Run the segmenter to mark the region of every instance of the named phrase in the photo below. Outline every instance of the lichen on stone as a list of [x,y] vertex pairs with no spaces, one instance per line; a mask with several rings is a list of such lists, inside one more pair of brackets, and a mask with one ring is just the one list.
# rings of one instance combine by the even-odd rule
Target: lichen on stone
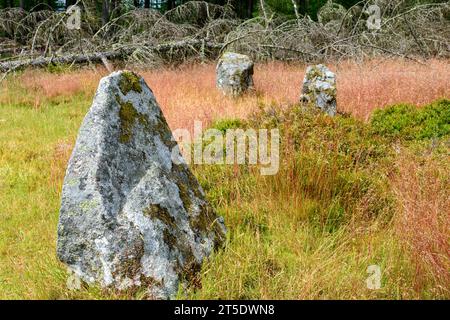
[[89,200],[85,200],[81,201],[80,205],[80,209],[85,213],[96,208],[97,207],[99,203],[95,199],[91,199]]
[[307,68],[303,83],[302,93],[300,98],[300,102],[309,106],[317,107],[330,116],[334,116],[337,112],[336,89],[336,79],[335,74],[330,71],[326,66],[319,64],[320,65],[310,66]]
[[236,97],[253,88],[253,72],[254,65],[252,60],[248,56],[226,51],[221,57],[217,66],[216,73],[217,71],[217,87],[226,95]]

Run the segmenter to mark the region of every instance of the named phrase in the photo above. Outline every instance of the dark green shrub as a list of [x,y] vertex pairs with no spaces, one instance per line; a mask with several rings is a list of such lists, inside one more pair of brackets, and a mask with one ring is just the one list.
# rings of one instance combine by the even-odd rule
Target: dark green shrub
[[398,138],[408,140],[420,140],[432,138],[437,138],[449,135],[450,131],[450,100],[443,99],[421,108],[410,105],[397,105],[375,111],[372,117],[371,122],[372,131],[377,134],[391,138]]

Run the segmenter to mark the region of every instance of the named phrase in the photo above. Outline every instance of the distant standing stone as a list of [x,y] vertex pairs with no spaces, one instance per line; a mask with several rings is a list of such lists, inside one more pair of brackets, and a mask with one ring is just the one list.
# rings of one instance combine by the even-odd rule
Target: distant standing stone
[[337,93],[336,86],[336,77],[334,73],[329,70],[326,66],[319,64],[320,65],[310,66],[307,68],[305,77],[303,83],[302,94],[300,100],[303,103],[314,105],[319,108],[324,112],[331,116],[335,116],[337,111],[337,106],[336,97]]
[[230,52],[228,52],[223,54],[219,61],[216,69],[217,75],[217,87],[226,95],[236,97],[242,94],[252,87],[253,89],[253,83],[254,63],[248,56]]
[[192,279],[199,270],[203,261],[224,240],[225,230],[223,219],[217,216],[205,198],[204,192],[186,164],[172,160],[181,157],[176,149],[174,158],[171,151],[178,145],[173,141],[171,132],[151,90],[142,78],[129,71],[114,72],[101,80],[91,108],[82,123],[73,153],[69,162],[63,187],[58,231],[57,254],[60,260],[68,265],[70,270],[84,281],[122,290],[144,289],[149,298],[169,299],[177,293],[179,281],[183,279]]

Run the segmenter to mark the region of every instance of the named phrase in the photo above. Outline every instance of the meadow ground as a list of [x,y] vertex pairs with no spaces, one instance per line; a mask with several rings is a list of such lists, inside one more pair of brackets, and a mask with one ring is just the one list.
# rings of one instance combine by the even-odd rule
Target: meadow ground
[[[172,129],[192,127],[194,119],[223,129],[239,122],[226,120],[240,118],[242,126],[275,126],[282,129],[282,160],[279,175],[263,178],[255,167],[197,166],[193,169],[218,212],[224,216],[229,230],[226,247],[206,263],[196,284],[180,289],[179,298],[320,299],[382,298],[387,299],[449,298],[449,190],[448,100],[433,104],[420,113],[406,106],[399,106],[368,121],[375,109],[401,103],[424,106],[442,98],[450,98],[450,61],[431,60],[425,65],[395,60],[386,60],[363,63],[346,62],[330,66],[338,75],[338,102],[340,111],[351,114],[331,119],[325,116],[303,113],[292,106],[298,99],[305,68],[301,65],[274,63],[257,65],[255,71],[256,91],[236,100],[225,98],[215,89],[215,72],[212,64],[182,66],[178,68],[139,71],[153,90]],[[0,298],[64,299],[69,298],[141,298],[88,287],[78,291],[67,290],[67,269],[55,257],[56,229],[61,189],[66,166],[81,122],[89,107],[99,79],[106,73],[103,69],[68,70],[58,67],[45,71],[29,70],[6,79],[0,91],[0,273]],[[382,271],[382,288],[370,291],[366,285],[369,265],[379,265]]]

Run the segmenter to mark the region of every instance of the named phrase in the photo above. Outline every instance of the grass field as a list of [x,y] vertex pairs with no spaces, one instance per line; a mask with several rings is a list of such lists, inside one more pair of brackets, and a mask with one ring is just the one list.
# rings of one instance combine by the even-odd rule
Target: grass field
[[[303,66],[274,63],[258,66],[255,71],[256,92],[237,100],[223,98],[214,88],[214,65],[183,66],[179,69],[141,71],[162,107],[172,129],[190,127],[196,119],[220,128],[229,126],[276,127],[282,130],[281,171],[274,177],[261,177],[257,168],[245,166],[198,166],[192,167],[214,207],[225,219],[229,231],[226,246],[205,264],[198,281],[180,289],[179,298],[315,299],[385,299],[450,298],[449,232],[450,228],[449,159],[450,101],[438,99],[450,98],[450,63],[446,61],[431,61],[425,66],[397,61],[374,61],[363,65],[349,62],[333,66],[338,75],[339,109],[350,114],[334,118],[302,111],[295,106],[304,72]],[[7,79],[0,92],[0,273],[0,299],[135,298],[140,297],[84,287],[78,291],[68,291],[66,268],[55,259],[56,232],[61,188],[66,166],[81,122],[90,105],[98,80],[105,73],[102,69],[74,71],[56,68],[48,71],[28,71]],[[370,291],[366,285],[369,265],[379,265],[382,272],[382,288]],[[393,104],[398,105],[376,113],[372,119],[373,110]]]

